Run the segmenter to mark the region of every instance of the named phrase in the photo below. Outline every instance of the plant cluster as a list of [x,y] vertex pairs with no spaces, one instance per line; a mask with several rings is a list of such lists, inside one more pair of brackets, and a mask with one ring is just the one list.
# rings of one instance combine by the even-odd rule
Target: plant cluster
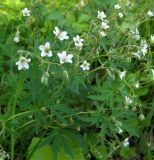
[[0,4],[0,72],[0,157],[3,160],[8,159],[15,160],[19,159],[36,160],[93,160],[136,160],[152,160],[154,157],[153,153],[154,149],[153,144],[154,116],[153,118],[154,106],[154,11],[154,5],[153,0],[79,0],[63,0],[3,0]]

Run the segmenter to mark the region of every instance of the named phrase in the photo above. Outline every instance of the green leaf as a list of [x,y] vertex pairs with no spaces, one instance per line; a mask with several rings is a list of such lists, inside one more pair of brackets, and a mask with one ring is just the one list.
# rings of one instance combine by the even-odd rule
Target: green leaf
[[[32,152],[34,149],[34,151],[30,159],[31,160],[53,160],[53,152],[51,146],[49,145],[48,144],[43,146],[39,148],[37,147],[38,143],[40,140],[40,138],[33,138],[30,146],[28,150],[28,158],[29,156]],[[29,158],[26,159],[29,160]]]
[[76,21],[76,17],[72,14],[74,13],[68,12],[66,16],[67,23],[75,23]]
[[90,26],[86,23],[78,24],[79,23],[74,23],[72,26],[75,31],[78,32],[88,31],[89,27]]
[[134,149],[127,147],[123,147],[122,149],[121,147],[120,154],[123,158],[133,158],[134,157],[136,153]]
[[89,21],[91,17],[92,16],[90,16],[86,14],[81,14],[79,18],[78,19],[78,23],[82,23],[89,22]]
[[52,12],[47,16],[46,20],[60,20],[64,18],[64,17],[61,11],[54,11]]
[[101,146],[98,146],[94,148],[91,149],[91,151],[96,158],[96,159],[101,160],[107,160],[108,156],[107,152],[106,147],[99,145]]
[[138,126],[139,122],[139,120],[134,118],[132,118],[125,120],[123,123],[123,128],[127,130],[127,132],[135,136],[139,136],[140,131]]

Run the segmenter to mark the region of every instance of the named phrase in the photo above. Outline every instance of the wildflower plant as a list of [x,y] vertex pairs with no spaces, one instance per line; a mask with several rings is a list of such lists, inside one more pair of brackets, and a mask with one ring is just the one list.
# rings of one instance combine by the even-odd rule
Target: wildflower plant
[[19,159],[36,160],[41,159],[45,160],[49,159],[58,160],[64,159],[69,160],[89,160],[94,159],[98,160],[117,159],[153,159],[153,121],[154,99],[154,61],[153,57],[154,49],[154,33],[153,29],[154,23],[154,5],[153,1],[121,0],[82,0],[78,1],[42,0],[35,1],[27,0],[5,0],[0,3],[1,30],[0,35],[0,113],[0,142],[1,146],[0,153],[0,159]]

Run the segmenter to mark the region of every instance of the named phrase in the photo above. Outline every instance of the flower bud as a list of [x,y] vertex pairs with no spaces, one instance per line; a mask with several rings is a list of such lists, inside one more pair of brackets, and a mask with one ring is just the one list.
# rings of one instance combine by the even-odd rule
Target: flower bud
[[142,122],[145,118],[143,114],[140,114],[139,117],[139,118]]
[[47,72],[45,72],[41,78],[41,83],[45,85],[49,85],[48,84],[49,73]]
[[68,72],[65,70],[63,72],[63,77],[68,80],[69,78]]

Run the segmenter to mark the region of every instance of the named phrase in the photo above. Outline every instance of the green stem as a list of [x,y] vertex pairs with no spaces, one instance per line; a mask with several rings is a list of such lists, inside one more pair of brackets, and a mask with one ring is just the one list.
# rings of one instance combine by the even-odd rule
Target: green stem
[[[24,79],[25,75],[24,72],[22,73],[17,86],[13,100],[12,109],[11,115],[14,116],[16,111],[16,108],[17,100],[19,96],[22,89],[22,85],[24,81],[25,77]],[[14,153],[15,139],[15,129],[12,123],[11,132],[11,160],[14,160]]]

